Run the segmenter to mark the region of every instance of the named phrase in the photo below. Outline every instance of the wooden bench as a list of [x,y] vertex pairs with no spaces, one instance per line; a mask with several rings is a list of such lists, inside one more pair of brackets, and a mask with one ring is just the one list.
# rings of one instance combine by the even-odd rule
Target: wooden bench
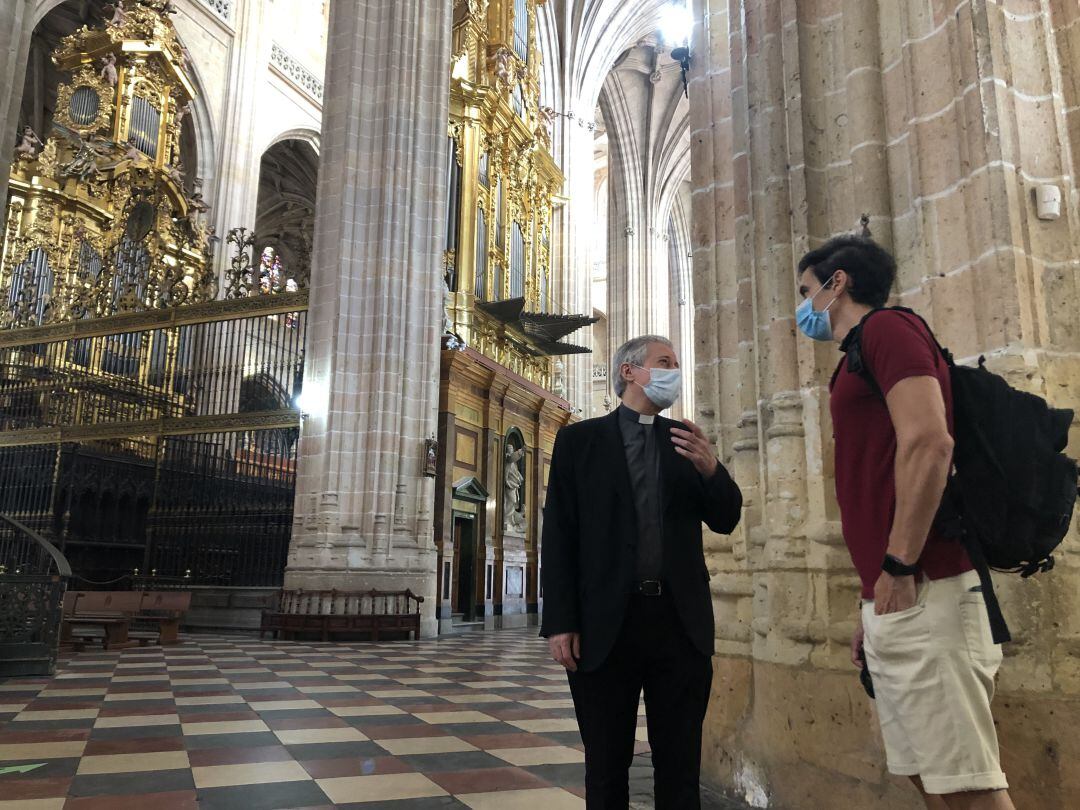
[[133,617],[136,621],[154,623],[158,628],[158,643],[163,646],[177,643],[180,621],[184,613],[190,608],[192,592],[170,591],[144,591],[138,614]]
[[[162,645],[177,643],[180,618],[190,605],[191,592],[119,591],[112,592],[94,591],[70,591],[65,594],[62,640],[70,642],[94,640],[101,640],[105,647],[127,646],[136,641],[142,645],[155,641]],[[156,631],[131,630],[133,622],[157,625]]]
[[88,641],[100,641],[106,650],[131,646],[136,643],[146,643],[139,639],[133,639],[130,630],[130,614],[138,611],[142,595],[128,592],[69,591],[65,592],[61,641],[72,645],[79,649]]
[[367,591],[305,590],[281,590],[274,610],[263,612],[260,630],[260,639],[268,632],[286,639],[295,638],[297,633],[317,633],[322,641],[329,641],[331,636],[347,634],[369,634],[375,642],[386,632],[404,632],[419,640],[420,632],[420,605],[424,598],[409,591]]

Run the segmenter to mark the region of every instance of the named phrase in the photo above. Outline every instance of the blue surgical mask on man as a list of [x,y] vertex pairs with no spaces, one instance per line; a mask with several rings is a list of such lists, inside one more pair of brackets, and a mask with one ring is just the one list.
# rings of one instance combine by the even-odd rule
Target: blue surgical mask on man
[[796,309],[796,323],[800,330],[808,337],[814,340],[826,342],[833,339],[833,335],[829,310],[839,297],[838,295],[822,310],[814,310],[813,305],[814,298],[833,283],[835,277],[835,273],[814,295],[804,300]]
[[642,366],[636,366],[650,373],[650,381],[642,387],[643,391],[648,399],[655,405],[662,410],[669,408],[678,400],[681,392],[681,371],[677,369],[646,368]]

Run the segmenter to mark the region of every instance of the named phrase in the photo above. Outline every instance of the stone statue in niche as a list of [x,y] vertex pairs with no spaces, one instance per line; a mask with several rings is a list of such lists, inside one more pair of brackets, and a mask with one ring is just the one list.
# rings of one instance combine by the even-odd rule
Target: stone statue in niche
[[453,314],[453,294],[451,290],[449,270],[444,276],[443,313],[443,335],[454,335],[453,327],[454,323]]
[[42,146],[42,142],[30,126],[25,126],[20,137],[20,141],[16,148],[16,154],[19,159],[30,160],[34,159],[38,147]]
[[425,440],[425,449],[424,476],[435,478],[437,474],[438,440],[433,437]]
[[526,452],[525,447],[516,448],[508,441],[506,445],[504,467],[504,527],[507,531],[518,532],[523,532],[525,528],[525,523],[523,489],[525,478],[522,461]]

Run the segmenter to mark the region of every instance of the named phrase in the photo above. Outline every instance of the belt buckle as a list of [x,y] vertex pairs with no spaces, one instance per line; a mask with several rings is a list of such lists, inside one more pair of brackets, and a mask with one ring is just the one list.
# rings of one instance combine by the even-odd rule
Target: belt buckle
[[656,580],[646,580],[638,583],[638,593],[645,596],[656,597],[661,596],[663,588],[661,582]]

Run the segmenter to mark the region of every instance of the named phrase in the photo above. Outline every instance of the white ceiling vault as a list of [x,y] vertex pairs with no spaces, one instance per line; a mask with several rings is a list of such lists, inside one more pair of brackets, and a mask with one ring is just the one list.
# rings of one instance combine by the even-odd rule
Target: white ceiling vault
[[[606,280],[606,337],[596,336],[599,345],[649,331],[667,332],[682,349],[693,346],[692,302],[687,300],[690,286],[688,180],[690,168],[689,101],[684,97],[680,71],[660,33],[672,10],[673,0],[549,0],[539,8],[537,36],[543,56],[542,101],[566,116],[555,130],[553,153],[566,174],[569,203],[566,306],[575,312],[592,303],[594,267]],[[597,199],[597,187],[606,188],[611,204]],[[607,250],[596,236],[598,228],[607,233]],[[599,164],[609,182],[597,177]]]

